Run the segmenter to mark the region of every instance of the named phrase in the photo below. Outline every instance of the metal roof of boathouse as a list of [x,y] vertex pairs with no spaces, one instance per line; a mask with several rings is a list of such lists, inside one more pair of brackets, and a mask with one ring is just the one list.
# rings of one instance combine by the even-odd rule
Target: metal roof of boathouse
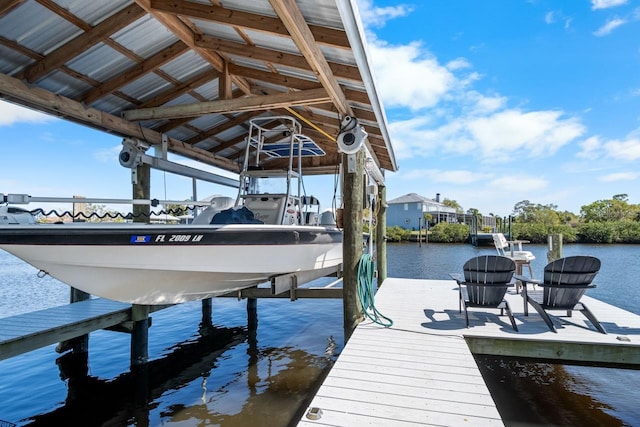
[[[367,147],[379,169],[396,171],[398,167],[388,132],[384,109],[378,94],[355,0],[188,0],[0,0],[0,98],[117,135],[134,137],[159,145],[164,135],[168,136],[168,151],[234,172],[238,171],[238,157],[242,151],[249,120],[256,117],[293,115],[302,123],[304,133],[312,138],[327,155],[302,160],[306,173],[333,173],[341,158],[335,139],[343,116],[357,117],[368,133]],[[279,167],[278,160],[272,160],[273,168]]]

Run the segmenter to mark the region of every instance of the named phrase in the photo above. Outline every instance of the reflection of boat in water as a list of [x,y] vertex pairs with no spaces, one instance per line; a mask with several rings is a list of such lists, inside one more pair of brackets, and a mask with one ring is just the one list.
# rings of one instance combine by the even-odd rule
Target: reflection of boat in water
[[[276,275],[335,267],[342,263],[342,233],[334,226],[321,224],[319,201],[303,193],[301,157],[325,155],[312,140],[301,134],[300,124],[290,117],[270,117],[251,120],[243,166],[240,175],[240,189],[235,202],[228,198],[216,198],[191,224],[179,225],[124,223],[16,224],[0,225],[0,247],[64,283],[94,295],[124,302],[140,304],[170,304],[205,298],[256,285]],[[282,158],[288,162],[284,169],[267,169],[269,161]],[[282,190],[273,192],[274,181],[280,181]]]
[[217,425],[236,426],[265,425],[284,426],[299,418],[299,411],[332,363],[325,357],[312,354],[298,348],[258,348],[256,335],[239,329],[215,327],[207,335],[173,346],[167,355],[149,362],[144,372],[127,372],[109,380],[96,378],[89,373],[86,354],[67,353],[57,360],[62,379],[66,381],[68,390],[65,403],[48,412],[34,415],[29,418],[29,425],[156,425],[175,422],[187,425]]

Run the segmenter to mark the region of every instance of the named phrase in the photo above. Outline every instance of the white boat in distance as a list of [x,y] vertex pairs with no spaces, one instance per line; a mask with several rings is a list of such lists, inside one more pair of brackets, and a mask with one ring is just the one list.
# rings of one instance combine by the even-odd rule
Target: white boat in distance
[[[292,180],[298,180],[298,191],[301,187],[301,156],[325,154],[314,142],[300,133],[300,125],[291,117],[278,117],[282,124],[268,130],[260,124],[274,119],[255,119],[251,122],[243,169],[240,174],[240,189],[236,200],[218,196],[191,224],[173,225],[162,224],[81,222],[61,224],[0,224],[0,248],[12,254],[64,283],[93,295],[128,303],[149,305],[172,304],[218,296],[264,282],[277,275],[338,267],[342,262],[342,232],[333,225],[321,225],[319,203],[315,198],[291,192]],[[289,157],[289,168],[279,171],[261,169],[258,163],[266,158]],[[265,180],[284,179],[284,190],[280,194],[260,190]],[[293,162],[297,158],[298,167],[295,171]]]

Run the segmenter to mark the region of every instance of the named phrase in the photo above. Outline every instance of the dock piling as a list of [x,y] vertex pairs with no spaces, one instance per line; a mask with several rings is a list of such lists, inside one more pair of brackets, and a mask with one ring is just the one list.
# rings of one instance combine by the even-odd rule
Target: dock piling
[[131,310],[131,315],[133,323],[133,327],[131,337],[131,365],[132,371],[136,365],[138,366],[146,364],[148,360],[148,332],[150,320],[149,315],[150,310],[148,305],[141,305],[133,304]]

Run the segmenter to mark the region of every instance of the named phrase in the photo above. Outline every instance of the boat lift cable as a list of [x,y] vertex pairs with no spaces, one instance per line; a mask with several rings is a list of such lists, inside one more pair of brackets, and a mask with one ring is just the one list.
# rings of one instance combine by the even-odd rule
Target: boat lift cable
[[374,263],[370,254],[363,254],[360,259],[358,266],[357,285],[358,283],[358,296],[365,316],[375,323],[386,327],[390,327],[393,325],[393,321],[379,312],[375,306],[374,301],[374,287],[373,283],[374,275]]

